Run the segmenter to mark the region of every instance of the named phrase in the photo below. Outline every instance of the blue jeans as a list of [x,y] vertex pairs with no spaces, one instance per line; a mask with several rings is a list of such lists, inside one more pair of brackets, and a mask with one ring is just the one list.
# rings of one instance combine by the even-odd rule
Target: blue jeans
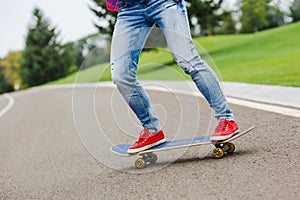
[[121,4],[117,18],[112,41],[111,56],[111,64],[112,80],[130,107],[137,116],[143,127],[149,128],[151,132],[158,132],[160,128],[159,122],[151,107],[149,99],[145,91],[136,78],[136,71],[140,54],[151,29],[155,23],[162,29],[169,47],[175,60],[182,69],[189,75],[195,83],[197,87],[207,100],[210,106],[215,112],[216,119],[225,118],[229,120],[234,120],[233,113],[229,107],[218,80],[215,74],[205,61],[201,59],[195,47],[191,37],[186,8],[184,1],[175,2],[174,0],[124,0]]

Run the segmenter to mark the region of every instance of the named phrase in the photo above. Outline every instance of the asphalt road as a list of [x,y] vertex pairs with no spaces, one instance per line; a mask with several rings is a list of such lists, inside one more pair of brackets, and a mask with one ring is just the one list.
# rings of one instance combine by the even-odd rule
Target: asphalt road
[[[297,118],[234,105],[230,105],[242,130],[254,125],[258,126],[255,130],[235,141],[236,147],[235,153],[220,160],[214,159],[210,154],[213,147],[208,145],[181,150],[169,151],[158,153],[158,163],[143,170],[136,170],[133,163],[136,157],[125,158],[116,156],[109,151],[110,146],[119,143],[130,143],[134,141],[140,129],[136,119],[126,106],[115,89],[108,87],[82,87],[77,89],[65,88],[50,89],[46,88],[40,88],[9,94],[16,100],[14,106],[0,118],[0,199],[186,199],[300,199],[300,136],[300,119]],[[196,135],[207,135],[214,129],[215,123],[212,113],[207,104],[202,98],[172,93],[149,91],[152,103],[169,139],[192,137]],[[0,95],[0,110],[7,104],[7,100]]]

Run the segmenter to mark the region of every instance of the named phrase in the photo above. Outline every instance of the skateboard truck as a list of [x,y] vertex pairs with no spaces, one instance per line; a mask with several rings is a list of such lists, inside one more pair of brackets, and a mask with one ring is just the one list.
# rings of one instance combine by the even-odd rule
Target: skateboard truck
[[232,154],[235,150],[235,145],[233,143],[229,142],[225,143],[219,143],[215,144],[215,148],[212,152],[213,157],[217,158],[220,159],[218,158],[223,158],[225,154],[225,152],[229,154]]
[[139,169],[141,169],[145,167],[147,165],[155,163],[157,160],[157,155],[151,152],[149,153],[141,154],[142,157],[137,159],[136,159],[135,163],[135,167]]

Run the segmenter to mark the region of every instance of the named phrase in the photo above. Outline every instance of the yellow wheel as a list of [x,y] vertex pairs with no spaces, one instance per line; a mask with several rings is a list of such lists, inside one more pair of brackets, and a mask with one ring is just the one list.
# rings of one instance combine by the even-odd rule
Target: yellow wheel
[[233,143],[229,142],[228,144],[227,142],[228,148],[227,153],[231,154],[232,153],[235,151],[235,145]]
[[214,157],[219,159],[220,158],[224,157],[225,154],[222,148],[215,148],[212,153],[212,154]]
[[146,163],[144,159],[140,158],[138,158],[137,160],[136,158],[135,164],[136,168],[141,169],[143,169],[145,167]]

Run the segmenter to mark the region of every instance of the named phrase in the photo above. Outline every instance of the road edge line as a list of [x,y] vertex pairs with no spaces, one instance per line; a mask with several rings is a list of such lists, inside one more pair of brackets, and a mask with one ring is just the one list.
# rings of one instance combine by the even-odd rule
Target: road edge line
[[14,106],[15,102],[14,98],[10,95],[6,93],[5,92],[4,96],[7,100],[8,99],[9,102],[8,103],[0,112],[0,118],[2,117]]

